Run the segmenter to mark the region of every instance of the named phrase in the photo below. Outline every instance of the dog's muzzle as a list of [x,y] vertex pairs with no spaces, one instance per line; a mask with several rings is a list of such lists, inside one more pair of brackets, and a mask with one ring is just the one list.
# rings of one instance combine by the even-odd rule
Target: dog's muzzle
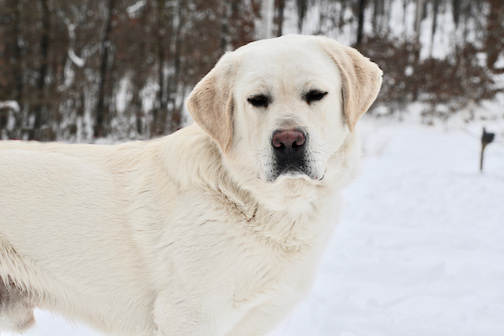
[[299,129],[288,129],[284,130],[276,130],[273,134],[271,142],[276,163],[275,168],[271,177],[271,181],[275,181],[280,175],[286,175],[294,177],[298,175],[309,175],[309,169],[307,164],[306,149],[307,138],[305,133]]

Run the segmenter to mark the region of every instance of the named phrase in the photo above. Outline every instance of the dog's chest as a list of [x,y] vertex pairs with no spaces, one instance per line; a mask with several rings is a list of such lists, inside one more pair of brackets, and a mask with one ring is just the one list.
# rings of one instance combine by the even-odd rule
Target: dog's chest
[[[302,297],[310,287],[322,245],[319,238],[325,226],[320,218],[311,218],[304,223],[287,220],[282,216],[273,217],[262,214],[260,210],[244,212],[230,207],[228,202],[216,201],[209,205],[202,196],[192,194],[189,199],[193,202],[202,202],[201,206],[191,207],[191,210],[174,213],[166,226],[167,232],[159,237],[165,247],[163,259],[171,265],[164,273],[171,282],[168,287],[179,286],[193,293],[195,297],[211,295],[212,306],[219,306],[228,311],[230,319],[237,322],[252,312],[265,307],[290,307]],[[295,234],[288,233],[298,227],[309,227]],[[178,202],[189,201],[180,198]]]
[[[326,221],[314,211],[310,216],[295,219],[263,212],[259,210],[243,211],[228,212],[228,222],[214,221],[215,227],[208,226],[207,229],[217,232],[225,246],[221,245],[221,251],[226,254],[225,260],[220,260],[234,272],[229,278],[234,281],[235,287],[233,298],[236,304],[242,303],[251,304],[255,301],[267,300],[273,293],[303,293],[310,285],[323,244],[323,234],[328,227]],[[226,218],[216,209],[217,218]],[[229,209],[229,203],[225,207]]]
[[[263,251],[256,250],[254,262],[246,262],[243,267],[239,266],[240,273],[236,273],[234,278],[229,280],[233,281],[232,289],[230,307],[231,311],[227,315],[231,317],[230,324],[235,326],[231,335],[241,335],[243,325],[263,326],[280,319],[298,303],[306,294],[310,288],[315,272],[316,262],[313,257],[313,250],[308,250],[293,252],[280,251],[275,247],[270,246]],[[248,260],[247,256],[242,260]]]
[[313,251],[280,251],[275,247],[270,247],[265,251],[257,252],[257,258],[252,262],[247,263],[248,267],[242,269],[242,273],[235,279],[235,287],[233,295],[233,302],[235,307],[246,310],[266,304],[278,304],[282,301],[289,300],[291,296],[293,300],[306,292],[310,286],[316,263],[313,259]]
[[237,259],[233,267],[234,271],[233,282],[233,306],[240,310],[248,310],[269,305],[283,306],[282,305],[290,306],[304,296],[311,286],[316,269],[318,257],[321,251],[318,236],[306,241],[291,240],[276,241],[259,230],[255,233],[254,228],[246,227],[252,223],[241,223],[243,233],[238,235],[243,239],[236,245],[242,247],[235,250]]

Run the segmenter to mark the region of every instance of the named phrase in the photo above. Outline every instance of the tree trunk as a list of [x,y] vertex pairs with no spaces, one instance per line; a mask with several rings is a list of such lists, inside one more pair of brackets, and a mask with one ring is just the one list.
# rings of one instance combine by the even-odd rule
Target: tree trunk
[[297,5],[298,17],[298,33],[301,34],[304,20],[308,7],[308,0],[296,0]]
[[373,10],[372,23],[373,31],[375,34],[381,32],[382,28],[380,22],[379,23],[380,18],[383,19],[383,8],[384,4],[383,1],[378,0],[374,0],[373,3]]
[[278,19],[277,36],[282,36],[283,32],[284,15],[285,9],[285,0],[278,0]]
[[419,45],[420,41],[420,36],[421,24],[423,16],[423,0],[416,0],[416,8],[415,27],[415,39],[417,46]]
[[15,78],[15,83],[14,90],[15,88],[14,98],[17,102],[20,108],[18,112],[14,114],[14,121],[15,123],[13,128],[9,135],[10,138],[22,138],[22,129],[24,102],[24,93],[23,95],[24,87],[22,59],[22,52],[20,43],[21,27],[21,5],[20,1],[13,1],[15,8],[14,12],[15,14],[13,43],[13,51],[14,58],[13,63]]
[[460,17],[460,9],[461,3],[460,5],[460,0],[452,0],[452,12],[453,18],[455,25],[456,28],[458,28],[459,21]]
[[166,60],[165,49],[167,44],[166,37],[166,27],[165,23],[168,19],[166,4],[166,0],[157,0],[157,55],[158,71],[157,78],[158,84],[157,101],[153,110],[153,122],[151,130],[151,134],[158,135],[164,132],[166,120],[166,107],[167,103],[166,98],[166,82],[164,70],[165,70]]
[[108,68],[109,64],[108,64],[110,45],[110,38],[112,31],[112,19],[115,0],[109,0],[108,3],[104,34],[101,43],[100,61],[99,70],[99,79],[98,98],[95,113],[94,137],[106,137],[109,127],[108,122],[109,105],[105,103],[105,91]]
[[366,4],[366,0],[359,0],[358,24],[357,34],[356,47],[360,47],[361,44],[363,39],[363,34],[364,18]]
[[47,121],[43,120],[47,112],[47,108],[45,100],[45,82],[48,71],[48,56],[49,44],[50,22],[50,17],[48,4],[48,0],[41,0],[42,13],[41,20],[42,26],[40,50],[40,57],[39,76],[37,80],[37,99],[34,106],[33,113],[34,121],[30,128],[29,135],[28,133],[29,140],[47,140],[42,129],[44,123]]
[[[184,0],[178,0],[176,12],[177,19],[172,21],[177,23],[176,27],[174,27],[175,32],[174,36],[174,40],[172,44],[172,53],[173,64],[172,64],[174,73],[167,83],[168,100],[170,107],[169,113],[166,114],[165,120],[167,121],[170,133],[176,131],[180,126],[181,116],[179,111],[176,106],[176,101],[178,93],[182,53],[181,46],[182,48],[182,29],[185,22],[185,18],[183,10]],[[166,129],[162,130],[166,132]]]
[[504,46],[504,36],[503,38],[504,30],[504,5],[501,0],[488,0],[490,7],[487,17],[486,30],[485,47],[487,55],[487,67],[496,74],[504,73],[504,67],[500,68],[496,68],[495,66]]
[[438,18],[439,4],[439,0],[432,0],[433,2],[433,17],[431,33],[431,44],[430,53],[432,57],[432,55],[434,46],[435,36],[437,29]]
[[231,16],[232,11],[231,8],[231,4],[230,4],[226,1],[222,1],[221,4],[221,26],[220,43],[220,47],[221,53],[223,53],[228,50],[229,44],[229,20]]

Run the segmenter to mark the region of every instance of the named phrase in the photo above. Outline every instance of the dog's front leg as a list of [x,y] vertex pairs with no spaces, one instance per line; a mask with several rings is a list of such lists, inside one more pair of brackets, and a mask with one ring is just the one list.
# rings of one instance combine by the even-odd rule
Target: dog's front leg
[[220,336],[224,335],[226,327],[223,323],[225,320],[219,317],[215,308],[223,308],[217,301],[215,297],[199,296],[191,293],[187,293],[183,296],[175,294],[169,291],[164,291],[158,295],[155,303],[154,312],[154,318],[158,328],[158,336]]

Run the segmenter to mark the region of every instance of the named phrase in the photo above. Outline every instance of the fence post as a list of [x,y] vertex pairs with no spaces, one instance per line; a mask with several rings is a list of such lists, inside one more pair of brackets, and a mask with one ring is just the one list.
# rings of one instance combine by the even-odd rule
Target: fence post
[[483,126],[483,131],[481,139],[481,145],[482,143],[480,158],[480,172],[483,172],[484,152],[485,149],[487,145],[494,141],[495,135],[495,133],[490,133],[486,132],[486,130]]

